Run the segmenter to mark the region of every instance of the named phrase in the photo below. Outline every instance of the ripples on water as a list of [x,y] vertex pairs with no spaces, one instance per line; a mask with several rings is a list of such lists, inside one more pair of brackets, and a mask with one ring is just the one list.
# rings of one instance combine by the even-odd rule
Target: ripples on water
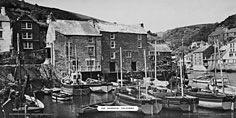
[[[134,112],[101,112],[88,114],[80,115],[77,113],[80,107],[80,106],[85,105],[92,104],[97,102],[106,101],[110,101],[114,99],[114,97],[111,92],[111,94],[98,94],[92,93],[86,96],[75,96],[72,101],[60,103],[60,102],[57,103],[52,101],[51,96],[45,96],[42,99],[45,105],[45,112],[53,114],[53,116],[49,118],[235,118],[236,116],[236,112],[227,111],[213,110],[208,109],[198,108],[198,113],[183,113],[178,111],[174,111],[163,109],[159,114],[155,115],[145,115]],[[230,80],[233,85],[236,85],[236,73],[224,73],[224,77],[229,77]],[[191,74],[190,73],[189,78],[192,78],[200,75],[203,72],[195,72]],[[220,77],[220,73],[217,73],[216,76]]]

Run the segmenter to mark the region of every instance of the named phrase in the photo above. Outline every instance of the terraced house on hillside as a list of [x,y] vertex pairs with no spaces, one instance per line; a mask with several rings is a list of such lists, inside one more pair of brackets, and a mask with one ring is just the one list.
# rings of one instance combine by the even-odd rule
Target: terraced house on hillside
[[47,48],[51,48],[51,58],[50,63],[60,70],[62,73],[69,74],[69,71],[75,71],[76,69],[76,59],[77,61],[78,67],[78,71],[82,73],[82,79],[84,80],[88,78],[96,78],[98,73],[99,75],[101,72],[101,35],[97,29],[95,29],[93,25],[86,21],[63,20],[57,20],[49,23],[46,40]]
[[115,81],[120,78],[121,65],[120,60],[120,48],[122,51],[122,68],[124,73],[132,73],[133,76],[137,71],[137,73],[141,71],[144,72],[144,51],[145,49],[147,53],[147,33],[144,29],[143,24],[139,25],[126,25],[114,23],[95,23],[96,27],[99,29],[102,36],[102,73],[104,73],[105,79],[109,79],[109,81]]

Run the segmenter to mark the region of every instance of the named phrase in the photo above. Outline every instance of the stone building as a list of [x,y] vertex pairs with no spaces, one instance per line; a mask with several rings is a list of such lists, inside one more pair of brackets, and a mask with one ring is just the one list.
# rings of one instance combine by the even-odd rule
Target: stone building
[[[137,78],[141,76],[138,72],[144,72],[144,51],[145,49],[147,53],[148,52],[147,43],[147,34],[145,30],[144,29],[143,24],[139,25],[126,25],[114,23],[95,23],[96,26],[99,30],[102,35],[102,73],[104,73],[105,78],[110,80],[108,81],[115,81],[120,78],[121,66],[121,59],[122,61],[122,69],[124,74],[131,73],[131,77],[132,76]],[[122,52],[122,56],[121,54],[120,52]]]
[[[77,70],[82,73],[83,80],[87,79],[88,78],[94,78],[98,76],[96,75],[101,73],[101,35],[97,29],[95,29],[93,25],[86,21],[63,20],[57,20],[55,21],[51,21],[49,24],[48,28],[46,41],[47,47],[51,49],[50,63],[60,70],[63,73],[68,74],[73,71]],[[76,62],[77,59],[77,64]]]

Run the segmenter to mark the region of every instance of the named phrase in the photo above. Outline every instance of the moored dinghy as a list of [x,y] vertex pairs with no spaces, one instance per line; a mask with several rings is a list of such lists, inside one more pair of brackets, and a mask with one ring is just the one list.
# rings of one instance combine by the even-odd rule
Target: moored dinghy
[[67,93],[61,92],[57,93],[52,93],[52,99],[56,100],[57,102],[57,100],[62,101],[67,101],[72,100],[72,95]]

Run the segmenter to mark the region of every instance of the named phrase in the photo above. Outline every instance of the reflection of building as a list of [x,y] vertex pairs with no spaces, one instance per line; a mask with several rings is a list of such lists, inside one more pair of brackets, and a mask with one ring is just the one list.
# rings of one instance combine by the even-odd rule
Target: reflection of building
[[56,66],[60,71],[68,72],[69,68],[71,70],[75,70],[76,60],[76,56],[78,59],[78,71],[82,72],[83,76],[83,79],[87,79],[88,77],[97,78],[97,74],[101,72],[101,34],[99,34],[98,30],[95,29],[93,25],[86,21],[61,20],[57,20],[49,23],[49,24],[46,43],[47,41],[47,47],[51,47],[51,61],[52,65]]
[[143,27],[143,24],[139,25],[125,25],[113,23],[96,23],[96,25],[102,35],[102,71],[106,76],[107,79],[108,77],[111,81],[115,81],[118,77],[119,78],[120,74],[118,74],[120,71],[120,46],[122,49],[122,59],[123,71],[124,73],[131,72],[131,73],[139,71],[144,71],[144,49],[147,50],[147,34]]
[[1,8],[0,21],[0,52],[3,52],[10,51],[11,39],[11,33],[10,24],[10,20],[6,14],[5,12],[5,8],[3,7]]
[[193,54],[193,70],[199,70],[206,71],[208,66],[208,59],[214,51],[214,47],[211,45],[208,45],[201,47],[194,51]]

